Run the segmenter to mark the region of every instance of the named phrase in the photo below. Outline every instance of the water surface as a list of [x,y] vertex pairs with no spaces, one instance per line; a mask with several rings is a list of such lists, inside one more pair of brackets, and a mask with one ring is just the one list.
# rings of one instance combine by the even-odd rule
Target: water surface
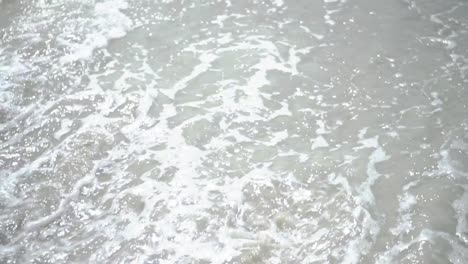
[[468,263],[468,2],[463,0],[323,0],[270,1],[96,0],[4,0],[0,5],[0,263],[204,263]]

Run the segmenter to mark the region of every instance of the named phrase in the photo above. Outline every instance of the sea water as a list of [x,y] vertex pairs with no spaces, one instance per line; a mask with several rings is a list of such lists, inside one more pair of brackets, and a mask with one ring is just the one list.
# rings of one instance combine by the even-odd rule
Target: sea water
[[0,4],[0,263],[78,263],[213,264],[256,263],[468,263],[468,1],[459,0],[283,0],[196,0],[2,0]]

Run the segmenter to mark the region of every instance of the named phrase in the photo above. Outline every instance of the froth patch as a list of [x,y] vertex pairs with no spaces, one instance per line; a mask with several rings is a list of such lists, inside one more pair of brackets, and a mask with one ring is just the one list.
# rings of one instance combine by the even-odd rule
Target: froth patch
[[60,63],[64,64],[79,60],[88,59],[92,57],[94,50],[107,46],[110,40],[124,37],[134,24],[131,19],[120,11],[128,8],[128,3],[122,0],[110,0],[102,3],[96,3],[94,10],[94,16],[89,25],[90,33],[87,34],[83,42],[74,44],[70,48],[71,52],[60,59]]

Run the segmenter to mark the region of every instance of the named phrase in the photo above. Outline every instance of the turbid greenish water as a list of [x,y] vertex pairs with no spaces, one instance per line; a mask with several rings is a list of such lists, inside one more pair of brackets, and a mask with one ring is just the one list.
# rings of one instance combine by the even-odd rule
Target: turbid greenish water
[[464,0],[358,0],[232,1],[134,0],[2,0],[0,6],[0,263],[143,263],[147,264],[322,263],[468,263],[468,2]]

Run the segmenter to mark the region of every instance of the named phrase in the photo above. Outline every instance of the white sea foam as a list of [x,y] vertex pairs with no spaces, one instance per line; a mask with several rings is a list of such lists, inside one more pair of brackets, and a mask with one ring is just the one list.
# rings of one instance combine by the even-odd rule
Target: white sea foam
[[122,11],[128,8],[128,3],[123,0],[108,0],[108,1],[96,3],[94,7],[94,17],[89,26],[91,32],[86,34],[84,41],[80,43],[72,43],[70,49],[70,53],[61,58],[61,63],[63,64],[78,60],[87,59],[91,58],[95,50],[97,49],[106,47],[110,41],[116,39],[124,37],[128,31],[132,29],[133,24],[132,20],[125,15]]
[[322,136],[318,136],[317,138],[313,140],[312,149],[312,150],[318,148],[328,147],[330,145],[327,142]]

